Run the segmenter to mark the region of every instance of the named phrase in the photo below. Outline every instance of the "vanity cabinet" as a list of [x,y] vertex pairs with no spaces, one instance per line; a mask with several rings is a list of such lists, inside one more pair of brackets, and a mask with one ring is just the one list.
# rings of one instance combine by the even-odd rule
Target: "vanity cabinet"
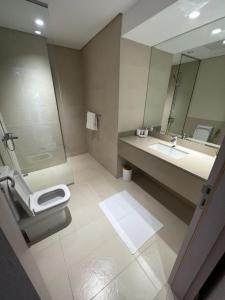
[[159,182],[166,186],[188,200],[195,205],[197,204],[199,200],[201,195],[201,191],[202,187],[206,180],[188,172],[174,165],[130,144],[119,139],[118,150],[119,156],[128,161],[143,171],[148,174]]

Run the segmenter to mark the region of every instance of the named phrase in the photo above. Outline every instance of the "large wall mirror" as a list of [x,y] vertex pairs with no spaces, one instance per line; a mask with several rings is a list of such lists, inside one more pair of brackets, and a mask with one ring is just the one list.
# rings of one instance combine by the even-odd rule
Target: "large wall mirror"
[[159,44],[152,48],[146,101],[144,119],[144,127],[156,127],[162,133],[184,137],[193,141],[209,145],[220,145],[223,139],[225,132],[225,18],[224,18]]

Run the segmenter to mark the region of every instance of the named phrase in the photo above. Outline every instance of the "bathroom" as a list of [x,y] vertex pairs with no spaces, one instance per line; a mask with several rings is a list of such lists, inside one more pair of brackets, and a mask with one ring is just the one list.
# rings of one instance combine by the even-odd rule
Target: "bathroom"
[[[184,274],[182,255],[186,249],[191,249],[196,222],[202,220],[208,202],[208,197],[222,176],[221,157],[224,151],[225,121],[225,4],[221,0],[207,1],[160,1],[156,6],[152,1],[138,0],[117,1],[111,4],[107,15],[106,5],[98,1],[78,1],[74,4],[70,1],[0,0],[0,169],[1,201],[0,228],[29,278],[30,299],[80,299],[84,300],[93,299],[194,299],[187,293],[193,293],[187,280],[177,284]],[[19,286],[11,291],[7,288],[8,299],[26,299]],[[212,299],[202,297],[205,280],[195,293],[201,299]],[[200,260],[195,276],[202,267]],[[199,233],[198,244],[204,238]],[[96,9],[105,13],[98,14]]]

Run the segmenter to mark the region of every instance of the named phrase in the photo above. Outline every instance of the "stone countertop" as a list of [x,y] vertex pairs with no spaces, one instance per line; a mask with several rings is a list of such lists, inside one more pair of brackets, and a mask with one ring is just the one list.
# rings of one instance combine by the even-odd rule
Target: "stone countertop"
[[127,137],[123,137],[119,138],[119,140],[135,147],[150,154],[181,169],[191,174],[200,178],[200,179],[207,180],[213,165],[216,157],[211,156],[194,150],[177,145],[176,149],[184,151],[189,154],[183,158],[179,159],[174,158],[164,154],[156,150],[149,148],[149,146],[154,144],[159,143],[170,146],[172,145],[168,142],[154,137],[141,138],[137,136],[129,136]]

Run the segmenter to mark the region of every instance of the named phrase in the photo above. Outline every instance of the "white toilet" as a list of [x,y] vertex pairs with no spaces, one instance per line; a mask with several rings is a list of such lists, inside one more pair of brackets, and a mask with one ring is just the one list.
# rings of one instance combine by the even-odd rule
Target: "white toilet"
[[19,201],[21,205],[29,216],[34,216],[40,213],[49,209],[53,209],[59,206],[62,208],[66,206],[70,198],[70,192],[67,186],[63,184],[59,185],[32,193],[21,174],[17,170],[13,170],[11,177],[15,180],[15,185],[14,189],[18,195],[17,201]]
[[65,227],[71,222],[71,216],[67,207],[67,205],[70,199],[70,193],[69,189],[66,185],[62,184],[49,188],[35,192],[32,192],[22,176],[18,171],[9,169],[9,167],[0,167],[0,178],[11,178],[11,185],[9,182],[4,184],[4,188],[7,195],[8,201],[14,215],[25,238],[29,245],[39,241],[48,236]]
[[193,137],[194,139],[206,142],[208,142],[209,139],[213,129],[214,128],[210,126],[198,125],[197,126],[194,132]]

